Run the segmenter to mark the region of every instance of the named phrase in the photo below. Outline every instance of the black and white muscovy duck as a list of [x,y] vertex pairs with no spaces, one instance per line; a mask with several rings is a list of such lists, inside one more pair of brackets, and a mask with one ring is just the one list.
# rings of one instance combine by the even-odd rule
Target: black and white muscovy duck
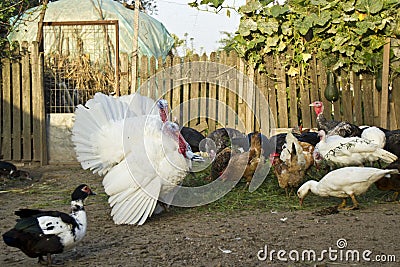
[[0,161],[0,176],[5,176],[9,178],[22,178],[31,179],[30,176],[29,172],[21,170],[18,170],[16,166],[13,164],[9,162],[4,161]]
[[343,121],[341,122],[332,120],[328,121],[323,114],[324,108],[323,102],[319,101],[315,101],[309,105],[313,107],[317,117],[317,126],[318,130],[324,130],[328,136],[331,135],[339,135],[343,137],[352,137],[356,136],[360,138],[362,131],[358,126]]
[[85,105],[79,105],[75,112],[75,121],[72,132],[72,139],[78,159],[84,169],[89,169],[100,175],[104,175],[103,184],[105,191],[109,197],[109,203],[112,208],[111,215],[116,224],[136,224],[141,225],[154,213],[159,200],[167,205],[171,203],[178,187],[191,169],[192,160],[202,162],[203,158],[193,153],[180,132],[177,124],[168,120],[168,103],[162,99],[157,102],[138,93],[119,97],[108,96],[98,92]]
[[316,163],[318,163],[322,160],[325,160],[329,163],[341,166],[361,166],[365,163],[369,163],[381,160],[387,163],[390,163],[397,160],[397,156],[381,148],[377,145],[366,139],[359,137],[342,137],[338,135],[328,136],[326,134],[322,129],[319,133],[321,140],[315,147],[313,156]]
[[[324,197],[330,196],[342,198],[343,200],[338,209],[349,210],[358,208],[358,202],[355,197],[366,192],[371,185],[383,177],[393,174],[397,174],[400,172],[396,169],[391,169],[385,170],[368,167],[344,167],[330,172],[323,177],[320,181],[310,180],[306,182],[298,189],[297,194],[300,200],[300,205],[302,205],[305,197],[310,191],[315,194]],[[346,207],[346,198],[351,197],[353,204],[351,207]]]
[[[20,216],[14,228],[3,234],[3,240],[9,246],[18,248],[28,256],[34,258],[38,257],[40,263],[52,264],[51,258],[51,254],[58,254],[73,247],[84,238],[86,233],[87,223],[86,213],[84,207],[84,200],[90,195],[96,195],[87,185],[83,184],[75,189],[71,196],[71,214],[67,214],[59,211],[47,211],[31,209],[22,209],[15,211],[15,215]],[[47,263],[44,259],[43,256],[47,256]]]

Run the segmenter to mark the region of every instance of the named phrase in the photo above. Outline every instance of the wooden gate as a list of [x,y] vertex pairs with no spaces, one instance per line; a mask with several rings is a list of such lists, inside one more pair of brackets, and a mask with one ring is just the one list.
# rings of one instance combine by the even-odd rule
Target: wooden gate
[[1,59],[1,89],[0,93],[2,106],[0,120],[1,124],[0,135],[0,157],[4,160],[16,161],[39,162],[43,165],[47,163],[46,125],[45,120],[45,112],[43,88],[43,55],[39,53],[38,45],[35,41],[29,47],[27,42],[23,42],[20,46],[16,45],[14,50],[12,59],[7,58]]

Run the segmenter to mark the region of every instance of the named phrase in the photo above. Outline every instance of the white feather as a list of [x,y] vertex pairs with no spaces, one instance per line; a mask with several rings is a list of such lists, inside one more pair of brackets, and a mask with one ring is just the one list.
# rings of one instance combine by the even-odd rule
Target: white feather
[[378,128],[374,126],[372,127],[368,127],[364,129],[360,137],[370,141],[375,144],[380,148],[383,148],[385,145],[386,141],[386,137],[384,132]]

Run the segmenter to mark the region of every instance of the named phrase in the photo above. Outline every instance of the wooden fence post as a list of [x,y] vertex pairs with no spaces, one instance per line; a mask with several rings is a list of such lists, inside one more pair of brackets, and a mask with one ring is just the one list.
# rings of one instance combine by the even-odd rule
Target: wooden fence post
[[382,95],[381,99],[380,120],[380,126],[384,128],[388,128],[388,118],[389,96],[389,82],[388,84],[389,78],[389,71],[390,49],[390,38],[386,38],[386,43],[384,46],[383,57],[382,78]]

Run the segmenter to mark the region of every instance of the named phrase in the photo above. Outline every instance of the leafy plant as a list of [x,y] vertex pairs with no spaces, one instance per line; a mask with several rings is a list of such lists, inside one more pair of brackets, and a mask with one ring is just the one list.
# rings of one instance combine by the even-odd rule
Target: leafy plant
[[[358,72],[363,71],[375,72],[382,66],[382,49],[388,37],[400,36],[400,2],[396,0],[350,0],[346,1],[336,0],[287,0],[284,5],[272,5],[273,0],[252,0],[238,10],[242,15],[240,24],[235,39],[235,48],[240,55],[247,60],[251,67],[257,68],[261,71],[265,71],[265,55],[272,55],[280,59],[286,68],[288,74],[292,76],[301,75],[308,66],[308,63],[314,53],[331,71],[342,69]],[[207,4],[218,9],[224,1],[220,0],[202,0],[195,3]]]

